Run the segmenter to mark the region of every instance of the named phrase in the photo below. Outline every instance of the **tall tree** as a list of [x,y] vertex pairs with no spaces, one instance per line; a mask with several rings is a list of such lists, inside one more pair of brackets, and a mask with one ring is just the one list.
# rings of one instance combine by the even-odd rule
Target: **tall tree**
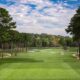
[[8,11],[6,9],[2,8],[0,8],[0,40],[3,42],[8,41],[10,39],[9,32],[11,30],[14,28],[16,28],[16,23],[12,21],[12,17],[10,16]]
[[76,10],[76,14],[71,18],[71,21],[67,29],[66,30],[67,32],[73,35],[74,40],[78,42],[79,48],[79,60],[80,58],[80,7]]
[[10,41],[11,37],[10,38],[10,33],[9,32],[15,28],[16,28],[16,23],[13,21],[11,16],[10,16],[8,11],[4,8],[1,8],[0,6],[0,44],[2,47],[3,48],[6,46],[4,44]]

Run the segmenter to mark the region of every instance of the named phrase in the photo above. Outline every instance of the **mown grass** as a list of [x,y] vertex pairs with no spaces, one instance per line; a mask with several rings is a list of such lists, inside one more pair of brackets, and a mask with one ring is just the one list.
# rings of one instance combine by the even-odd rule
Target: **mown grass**
[[23,53],[18,54],[18,56],[12,58],[8,58],[0,59],[0,80],[80,80],[80,61],[73,57],[72,56],[73,53],[76,53],[76,49],[72,48],[72,49],[70,48],[69,50],[65,51],[63,49],[59,48],[50,48],[52,49],[48,48],[50,49],[34,49],[30,51],[29,50],[26,54],[25,52]]

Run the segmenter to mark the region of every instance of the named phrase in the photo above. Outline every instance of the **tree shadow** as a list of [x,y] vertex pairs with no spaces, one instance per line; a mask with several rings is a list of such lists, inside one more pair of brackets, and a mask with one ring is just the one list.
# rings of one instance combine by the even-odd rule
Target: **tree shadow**
[[43,62],[43,60],[38,60],[30,58],[2,58],[4,59],[0,59],[0,64],[7,63],[34,63],[39,62]]

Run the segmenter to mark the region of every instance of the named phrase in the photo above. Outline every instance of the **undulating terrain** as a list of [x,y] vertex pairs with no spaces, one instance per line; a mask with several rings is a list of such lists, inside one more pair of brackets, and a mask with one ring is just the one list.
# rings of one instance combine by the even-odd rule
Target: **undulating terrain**
[[22,53],[18,54],[19,55],[15,57],[9,58],[0,59],[0,80],[80,80],[80,61],[73,57],[72,54],[76,52],[75,51],[74,49],[70,49],[66,51],[62,50],[64,49],[58,48],[51,48],[47,49],[34,49],[27,52]]

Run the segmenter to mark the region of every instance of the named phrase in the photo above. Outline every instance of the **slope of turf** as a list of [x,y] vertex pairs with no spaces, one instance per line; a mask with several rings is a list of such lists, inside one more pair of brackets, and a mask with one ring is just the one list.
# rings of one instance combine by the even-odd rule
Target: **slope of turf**
[[64,51],[61,49],[54,48],[52,49],[34,49],[31,51],[26,52],[28,53],[21,53],[17,55],[19,56],[12,58],[10,58],[0,59],[0,80],[80,80],[80,61],[75,59],[75,58],[72,57],[72,55],[74,52],[72,50]]

